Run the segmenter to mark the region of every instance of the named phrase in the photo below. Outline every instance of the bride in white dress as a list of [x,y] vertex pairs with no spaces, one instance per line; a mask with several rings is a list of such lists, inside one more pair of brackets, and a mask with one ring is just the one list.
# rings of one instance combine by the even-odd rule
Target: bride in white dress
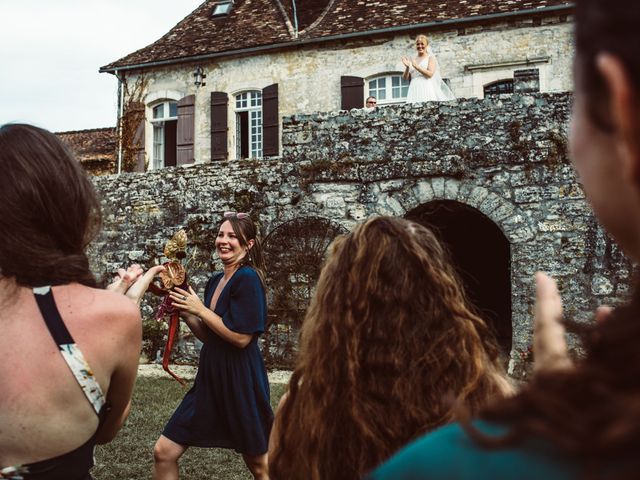
[[406,80],[410,80],[406,101],[408,103],[413,103],[429,101],[444,101],[456,99],[450,89],[442,79],[436,58],[431,52],[427,37],[423,35],[419,35],[416,39],[416,44],[417,56],[413,58],[406,56],[402,56],[402,62],[406,67],[402,77]]

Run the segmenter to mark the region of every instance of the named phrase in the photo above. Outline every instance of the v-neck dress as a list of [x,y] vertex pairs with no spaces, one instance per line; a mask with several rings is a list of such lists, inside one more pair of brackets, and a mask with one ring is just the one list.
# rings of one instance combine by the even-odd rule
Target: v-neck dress
[[205,304],[221,317],[226,327],[238,333],[253,334],[253,338],[245,348],[239,348],[226,341],[207,327],[207,336],[200,353],[199,365],[194,384],[182,401],[164,429],[163,435],[175,442],[186,446],[231,448],[246,455],[260,455],[267,452],[269,435],[273,421],[267,372],[258,344],[258,336],[264,332],[267,312],[265,293],[256,271],[246,265],[237,270],[222,290],[215,306],[210,305],[214,292],[224,274],[218,273],[210,278],[205,288]]

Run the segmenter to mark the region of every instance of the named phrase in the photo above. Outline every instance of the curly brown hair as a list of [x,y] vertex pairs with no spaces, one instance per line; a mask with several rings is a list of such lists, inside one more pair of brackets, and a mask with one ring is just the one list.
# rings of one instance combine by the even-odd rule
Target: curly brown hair
[[403,445],[423,433],[451,421],[457,399],[474,412],[501,389],[502,373],[495,341],[485,322],[475,314],[466,299],[462,286],[445,250],[430,229],[411,221],[390,217],[375,217],[358,226],[350,234],[335,240],[302,327],[299,357],[289,384],[288,396],[282,404],[276,420],[275,450],[270,459],[270,476],[276,479],[335,480],[359,478]]

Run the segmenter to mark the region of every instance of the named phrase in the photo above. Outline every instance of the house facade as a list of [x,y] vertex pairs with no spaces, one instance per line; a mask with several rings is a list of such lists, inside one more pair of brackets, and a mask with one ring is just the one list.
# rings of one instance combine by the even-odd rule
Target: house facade
[[[291,3],[278,0],[207,1],[154,43],[100,69],[117,76],[121,84],[119,103],[122,116],[135,104],[140,114],[130,138],[136,156],[135,171],[221,160],[278,156],[282,154],[282,117],[363,107],[366,96],[375,95],[380,106],[404,102],[408,83],[402,80],[401,56],[414,54],[414,38],[421,32],[428,36],[444,77],[458,98],[482,97],[494,93],[511,93],[515,72],[524,69],[537,71],[540,92],[571,91],[572,24],[570,3],[552,0],[493,2],[378,1],[334,0],[300,0]],[[122,145],[118,163],[122,171]]]

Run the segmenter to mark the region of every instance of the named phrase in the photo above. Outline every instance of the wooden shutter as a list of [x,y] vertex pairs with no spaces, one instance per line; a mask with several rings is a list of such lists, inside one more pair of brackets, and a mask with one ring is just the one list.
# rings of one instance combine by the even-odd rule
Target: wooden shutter
[[224,160],[228,158],[227,143],[228,121],[227,123],[228,95],[224,92],[211,92],[211,160]]
[[360,77],[346,76],[341,76],[341,109],[348,110],[355,108],[364,108],[364,79]]
[[262,90],[263,127],[263,157],[279,156],[279,125],[278,102],[278,84],[274,84],[266,87]]
[[540,92],[540,86],[539,69],[532,69],[514,70],[513,83],[513,93],[525,93]]
[[176,143],[177,147],[177,152],[176,165],[182,165],[194,163],[194,154],[195,108],[195,95],[189,95],[178,101],[177,106],[178,115]]

